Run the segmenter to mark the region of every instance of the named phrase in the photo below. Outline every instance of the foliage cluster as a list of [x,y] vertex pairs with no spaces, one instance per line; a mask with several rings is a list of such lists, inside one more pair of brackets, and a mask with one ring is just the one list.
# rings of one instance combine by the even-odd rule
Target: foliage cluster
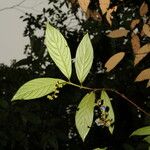
[[[150,107],[149,96],[149,51],[149,11],[149,1],[108,1],[104,4],[100,1],[91,1],[86,0],[76,1],[58,1],[54,0],[49,2],[50,9],[43,9],[43,13],[36,16],[27,13],[23,18],[27,23],[24,35],[30,38],[31,43],[25,47],[25,51],[27,58],[16,63],[10,68],[2,66],[1,69],[4,74],[1,79],[2,86],[1,91],[2,97],[1,104],[1,114],[2,122],[0,126],[3,130],[0,134],[1,149],[72,149],[87,149],[91,150],[98,147],[110,149],[139,149],[144,150],[148,149],[149,136],[145,138],[149,133],[149,126],[134,132],[133,131],[138,128],[149,125],[149,117],[139,112],[139,108],[135,103],[149,111]],[[46,38],[48,50],[45,50],[44,40],[45,22],[50,21],[53,26],[57,27],[65,37],[68,44],[66,48],[66,41],[61,37],[56,43],[50,35],[54,33],[53,37],[61,33],[50,25]],[[11,103],[10,100],[13,94],[24,83],[29,80],[17,93],[13,99],[29,99],[44,96],[33,101],[18,101]],[[67,49],[64,53],[57,53],[57,46]],[[86,55],[81,54],[86,44],[89,50]],[[87,40],[78,44],[87,31],[90,34],[83,37]],[[79,5],[86,14],[86,19],[80,11]],[[133,132],[133,135],[140,135],[140,137],[128,137]],[[93,47],[93,51],[89,42],[90,37]],[[68,50],[70,46],[71,53],[68,56]],[[75,66],[71,67],[69,65],[75,62]],[[31,80],[40,76],[40,83],[38,79]],[[20,69],[25,65],[28,69]],[[144,136],[144,141],[141,141],[141,136]],[[114,89],[121,94],[114,93]],[[115,115],[115,122],[111,121]],[[47,93],[51,93],[49,96],[45,97]],[[106,88],[111,90],[106,93]],[[69,28],[75,23],[75,27]],[[110,104],[110,96],[113,99]],[[84,84],[78,85],[79,81]],[[41,86],[44,90],[37,88]],[[88,94],[86,94],[90,91],[95,91]],[[104,118],[105,115],[111,118]],[[60,41],[65,45],[60,45]],[[55,54],[60,57],[55,58]],[[76,112],[76,122],[74,119]],[[80,135],[84,141],[82,143]],[[69,79],[67,82],[65,76]],[[135,81],[144,81],[142,82],[133,82]],[[61,90],[61,86],[65,86]],[[113,131],[113,135],[109,134]],[[76,128],[73,124],[76,123]],[[64,58],[63,64],[61,63]],[[47,52],[50,54],[50,58]],[[65,75],[64,77],[61,72]]]

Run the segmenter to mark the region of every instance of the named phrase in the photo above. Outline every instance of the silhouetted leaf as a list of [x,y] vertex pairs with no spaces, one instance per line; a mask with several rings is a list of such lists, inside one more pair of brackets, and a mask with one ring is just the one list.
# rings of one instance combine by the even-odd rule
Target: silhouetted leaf
[[83,141],[84,141],[89,131],[92,124],[94,112],[95,97],[95,93],[91,92],[91,93],[86,94],[84,98],[83,96],[83,98],[78,106],[78,109],[80,110],[77,110],[75,118],[75,121],[77,129]]
[[84,81],[90,70],[93,62],[93,48],[88,34],[86,34],[83,38],[79,45],[77,49],[75,61],[75,67],[77,76],[81,84]]
[[65,81],[60,79],[48,78],[36,78],[38,79],[34,79],[30,81],[29,81],[19,88],[19,89],[12,99],[12,101],[17,100],[26,100],[38,98],[42,97],[46,95],[55,91],[58,87],[60,84],[62,87],[62,83],[64,86],[65,82]]
[[111,57],[105,64],[105,67],[108,69],[106,71],[108,72],[112,70],[114,68],[115,68],[116,65],[124,58],[125,54],[124,52],[120,52],[116,54]]
[[70,50],[66,41],[63,36],[58,30],[51,26],[52,25],[47,24],[45,39],[45,43],[47,47],[49,53],[51,57],[63,74],[69,79],[70,79],[72,71],[71,57]]
[[32,62],[32,57],[26,57],[28,58],[21,59],[21,60],[16,62],[14,65],[14,67],[17,67],[31,64]]

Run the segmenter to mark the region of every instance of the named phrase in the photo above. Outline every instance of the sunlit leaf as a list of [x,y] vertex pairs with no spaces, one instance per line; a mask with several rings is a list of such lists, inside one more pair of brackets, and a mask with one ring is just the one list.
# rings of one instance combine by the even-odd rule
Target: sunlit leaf
[[141,6],[140,9],[140,16],[143,16],[147,14],[148,12],[148,6],[145,1],[144,1]]
[[115,12],[116,12],[117,8],[117,6],[114,6],[114,7],[107,10],[106,17],[107,20],[111,27],[112,23],[112,19],[113,19],[112,13]]
[[150,87],[150,79],[147,84],[147,88]]
[[84,81],[88,74],[91,68],[93,61],[93,48],[88,34],[86,34],[83,38],[79,45],[77,49],[75,61],[75,67],[77,76],[81,84]]
[[136,54],[142,54],[149,53],[150,51],[150,43],[149,43],[147,44],[146,44],[139,49],[139,52],[138,50]]
[[145,126],[147,127],[143,127],[138,129],[133,132],[130,136],[139,136],[146,135],[150,135],[150,126]]
[[146,24],[144,24],[143,29],[144,34],[149,37],[150,37],[150,25]]
[[130,30],[127,30],[123,28],[119,29],[114,30],[107,34],[108,37],[115,38],[126,37],[129,31]]
[[58,84],[58,86],[63,84],[64,86],[65,82],[65,81],[60,79],[48,78],[36,78],[38,79],[34,79],[29,81],[19,88],[19,89],[12,99],[12,101],[17,100],[26,100],[39,98],[44,96],[55,91],[57,88],[56,84],[57,86]]
[[108,8],[109,8],[110,2],[110,0],[99,0],[100,10],[101,8],[102,14],[105,14],[106,13]]
[[[113,124],[115,120],[114,112],[111,104],[111,103],[110,99],[106,92],[106,91],[103,90],[101,93],[101,100],[104,100],[103,106],[108,107],[109,107],[108,115],[108,119],[112,120]],[[114,124],[113,126],[109,126],[109,130],[112,134],[114,129]]]
[[95,93],[91,92],[91,93],[85,95],[78,106],[78,109],[76,113],[75,119],[76,127],[83,141],[84,141],[89,131],[93,121],[94,110],[95,100]]
[[112,70],[114,68],[115,68],[116,65],[124,58],[125,54],[124,52],[120,52],[116,54],[111,57],[105,64],[105,66],[107,70],[106,71],[108,72]]
[[143,139],[143,140],[148,143],[150,144],[150,136],[148,136]]
[[66,41],[63,36],[58,30],[51,26],[52,25],[47,24],[46,31],[45,39],[45,43],[47,47],[49,53],[51,57],[63,74],[69,79],[70,79],[72,71],[71,57],[70,50]]
[[132,21],[130,27],[132,29],[134,29],[136,26],[137,25],[140,23],[140,19],[135,19],[133,20]]
[[139,49],[139,51],[137,51],[137,54],[141,54],[148,53],[150,52],[150,43],[146,44]]
[[90,0],[78,0],[79,4],[81,8],[84,12],[87,12],[88,7],[90,3]]
[[136,77],[135,81],[137,82],[138,81],[142,81],[150,79],[150,68],[144,70]]
[[137,65],[143,58],[147,56],[147,55],[150,51],[150,43],[146,44],[139,49],[135,54],[134,66],[135,65]]
[[139,54],[141,55],[136,55],[134,61],[134,66],[136,66],[145,56],[146,58],[146,54]]
[[131,39],[132,48],[134,53],[137,53],[139,50],[141,46],[140,44],[140,40],[138,36],[139,35],[136,35],[134,34]]

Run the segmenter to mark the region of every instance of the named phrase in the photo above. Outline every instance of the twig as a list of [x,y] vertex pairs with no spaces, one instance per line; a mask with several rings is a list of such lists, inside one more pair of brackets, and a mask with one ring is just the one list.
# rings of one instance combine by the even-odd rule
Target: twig
[[40,2],[30,7],[28,6],[23,6],[19,5],[18,7],[26,9],[30,9],[36,11],[37,12],[41,12],[39,10],[35,9],[37,7],[42,4],[46,2],[47,0]]
[[91,88],[80,85],[74,84],[76,83],[68,82],[66,83],[69,84],[73,86],[78,87],[78,88],[92,91],[100,91],[104,90],[114,92],[115,93],[124,99],[132,105],[142,112],[146,115],[150,117],[150,113],[147,112],[140,107],[127,97],[123,94],[114,89],[108,88]]
[[21,9],[17,8],[13,8],[16,10],[24,14],[27,13]]
[[111,90],[123,98],[135,107],[146,115],[150,117],[150,113],[147,112],[140,107],[136,104],[123,94],[121,93],[116,90]]
[[29,9],[38,13],[41,12],[33,7],[21,6],[17,6],[23,9]]
[[26,0],[24,0],[19,3],[9,7],[7,7],[0,9],[0,12],[10,9],[13,9],[23,4]]

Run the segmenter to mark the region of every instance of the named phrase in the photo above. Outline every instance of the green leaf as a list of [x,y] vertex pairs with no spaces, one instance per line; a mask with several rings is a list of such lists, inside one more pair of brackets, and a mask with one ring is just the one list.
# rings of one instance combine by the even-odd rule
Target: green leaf
[[91,68],[93,61],[93,48],[88,34],[86,34],[83,38],[79,45],[76,53],[75,64],[76,73],[78,78],[80,82],[80,83],[84,83],[83,82],[87,76]]
[[86,94],[85,97],[84,96],[78,107],[79,109],[76,113],[75,120],[76,126],[79,133],[83,141],[84,141],[89,131],[93,121],[94,110],[95,98],[95,93],[93,92]]
[[61,87],[62,83],[64,86],[65,82],[65,81],[60,79],[48,78],[36,78],[38,79],[34,79],[29,81],[22,86],[20,88],[14,96],[12,100],[12,101],[17,100],[26,100],[38,98],[42,97],[46,95],[55,91],[60,84]]
[[62,34],[56,29],[50,25],[48,23],[46,29],[45,42],[46,46],[51,57],[63,74],[69,79],[70,79],[72,71],[71,57],[70,50],[66,41]]
[[130,136],[139,136],[146,135],[150,135],[150,126],[147,126],[140,128],[134,131]]
[[148,136],[143,139],[143,140],[148,143],[150,144],[150,136]]
[[[106,91],[103,90],[101,93],[101,99],[104,100],[103,106],[108,107],[109,107],[108,116],[108,118],[106,118],[112,120],[113,124],[115,120],[114,112],[111,104],[111,103],[110,99],[106,92]],[[109,126],[109,130],[112,134],[113,133],[114,127],[115,126]]]

